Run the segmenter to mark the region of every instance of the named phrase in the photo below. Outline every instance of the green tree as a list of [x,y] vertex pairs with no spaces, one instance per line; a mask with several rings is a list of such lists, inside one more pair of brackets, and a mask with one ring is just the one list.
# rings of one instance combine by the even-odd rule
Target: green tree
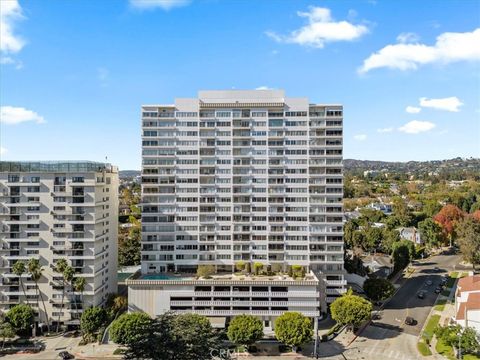
[[107,320],[107,313],[103,308],[99,307],[90,307],[83,312],[80,321],[80,327],[82,331],[83,338],[88,341],[94,339],[98,332],[102,329],[105,324]]
[[466,217],[457,224],[456,228],[457,238],[457,242],[464,259],[472,264],[474,271],[476,265],[480,263],[480,222],[471,217]]
[[440,211],[442,206],[441,206],[439,202],[435,200],[427,200],[424,205],[423,210],[428,217],[432,217]]
[[118,257],[120,266],[132,266],[140,264],[141,242],[141,230],[140,226],[135,226],[129,229],[128,236],[121,238],[123,239],[119,242]]
[[208,278],[212,276],[215,272],[215,267],[212,265],[199,265],[197,269],[197,276],[199,277]]
[[435,330],[435,334],[437,338],[442,340],[442,342],[446,344],[457,348],[460,344],[463,353],[471,353],[473,354],[480,351],[480,344],[477,338],[476,330],[468,327],[464,330],[458,325],[451,325],[449,326],[438,326]]
[[263,337],[263,325],[260,319],[251,315],[243,314],[234,317],[230,323],[227,331],[227,335],[230,341],[232,341],[234,344],[248,346],[254,343],[259,340]]
[[10,323],[14,330],[18,335],[25,335],[30,334],[31,329],[31,325],[33,325],[34,319],[34,312],[32,308],[28,305],[24,304],[18,304],[13,307],[7,312],[6,317],[7,322]]
[[235,267],[237,271],[243,271],[245,268],[245,262],[243,261],[238,261],[235,263]]
[[2,340],[2,351],[4,348],[5,342],[7,339],[11,339],[15,337],[15,331],[11,324],[7,321],[4,315],[0,315],[0,337]]
[[366,226],[368,227],[364,230],[366,242],[365,241],[366,246],[365,250],[368,251],[373,251],[379,248],[381,242],[383,238],[383,232],[381,228]]
[[395,291],[395,288],[389,280],[381,278],[370,278],[365,280],[363,287],[366,295],[374,302],[384,300],[392,296]]
[[55,271],[58,273],[62,274],[62,288],[61,309],[62,311],[58,311],[58,315],[56,329],[57,334],[59,332],[60,324],[60,315],[63,311],[64,303],[65,291],[66,283],[65,285],[65,280],[63,277],[63,273],[64,271],[68,265],[67,261],[64,259],[59,259],[55,264]]
[[262,271],[263,267],[263,264],[259,262],[255,262],[253,265],[253,267],[255,275],[259,275]]
[[337,323],[350,326],[353,329],[357,328],[360,324],[370,318],[372,309],[372,304],[368,301],[359,296],[353,295],[351,288],[347,293],[335,300],[330,306],[332,317]]
[[392,253],[392,257],[394,265],[395,270],[397,271],[406,267],[411,260],[415,257],[415,246],[412,241],[406,240],[401,240],[393,245]]
[[19,277],[19,283],[20,283],[26,302],[27,297],[23,281],[22,277],[26,272],[26,270],[25,263],[21,261],[16,261],[12,268],[12,272],[17,276]]
[[354,234],[358,229],[358,224],[356,220],[351,219],[346,222],[344,226],[344,239],[345,243],[348,248],[352,248],[357,245],[354,242]]
[[423,221],[419,222],[418,225],[421,237],[425,243],[428,248],[435,248],[441,245],[442,239],[443,239],[441,226],[432,219],[428,218]]
[[153,320],[145,313],[124,313],[113,322],[109,329],[111,340],[118,344],[129,346],[141,340],[142,337],[151,330]]
[[208,360],[212,358],[212,350],[219,347],[220,341],[213,330],[209,320],[204,316],[199,315],[197,314],[190,313],[177,315],[173,318],[172,331],[175,339],[176,339],[180,342],[181,356],[181,360]]
[[292,346],[295,352],[296,351],[296,347],[310,341],[313,335],[313,329],[311,320],[298,312],[285,312],[275,320],[275,328],[274,328],[276,339],[288,346]]
[[128,306],[128,301],[126,297],[124,296],[112,293],[108,295],[106,302],[106,306],[107,310],[112,318],[116,316],[116,314],[122,312],[126,310]]
[[[76,308],[77,310],[77,305],[75,300],[74,297],[74,287],[75,273],[74,269],[70,266],[67,266],[63,271],[62,276],[63,274],[63,278],[64,284],[68,284],[70,287],[72,294],[70,302],[71,304],[74,303],[75,310]],[[64,306],[62,302],[62,310]]]
[[45,303],[42,294],[39,289],[38,283],[42,275],[43,270],[38,259],[32,257],[27,264],[27,270],[35,284],[37,295],[37,306],[38,312],[40,315],[39,298],[42,303],[43,308],[46,322],[48,330],[50,331],[50,322]]
[[124,354],[124,359],[131,359],[178,360],[182,360],[183,351],[181,341],[174,336],[172,328],[174,315],[171,313],[166,313],[159,316],[148,325],[146,323],[139,320],[140,324],[136,327],[141,335],[136,338],[134,342],[129,341],[127,344],[124,344],[127,348]]
[[83,303],[83,292],[85,289],[86,283],[86,279],[83,277],[77,277],[74,282],[73,284],[73,288],[74,292],[79,292],[82,305],[83,306],[87,305]]
[[383,253],[387,254],[391,254],[392,253],[393,245],[401,239],[399,232],[396,230],[391,230],[385,227],[382,231],[383,231],[382,239],[380,245],[380,249]]

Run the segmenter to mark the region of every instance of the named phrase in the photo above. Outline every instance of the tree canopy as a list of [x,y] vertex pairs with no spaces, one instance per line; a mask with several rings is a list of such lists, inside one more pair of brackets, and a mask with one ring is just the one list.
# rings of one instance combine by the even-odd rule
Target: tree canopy
[[31,325],[33,325],[34,317],[34,312],[32,308],[28,305],[24,304],[18,304],[11,308],[7,313],[6,318],[7,322],[11,324],[15,332],[19,335],[25,335],[30,333],[31,329]]
[[350,326],[354,328],[358,327],[361,323],[370,318],[372,309],[372,304],[368,301],[361,297],[353,294],[353,293],[350,289],[346,294],[336,299],[330,306],[332,317],[337,323]]
[[457,243],[463,256],[465,260],[472,264],[473,268],[478,264],[480,264],[480,222],[471,217],[467,217],[457,223],[456,231],[457,233]]
[[256,317],[251,315],[243,314],[234,317],[230,323],[228,328],[227,333],[229,340],[238,345],[250,345],[263,337],[263,325],[260,319]]
[[307,342],[313,337],[313,329],[311,320],[299,312],[286,312],[275,320],[275,327],[274,329],[276,338],[287,346],[298,346]]
[[371,300],[375,302],[379,301],[384,300],[392,296],[395,291],[393,284],[389,280],[381,278],[370,278],[365,280],[363,287],[365,293]]

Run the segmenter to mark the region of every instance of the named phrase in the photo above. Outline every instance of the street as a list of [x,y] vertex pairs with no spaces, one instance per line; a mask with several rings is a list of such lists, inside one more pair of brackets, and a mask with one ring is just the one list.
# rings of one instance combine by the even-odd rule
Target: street
[[[329,342],[320,344],[319,353],[321,358],[336,359],[382,359],[411,360],[423,358],[418,354],[416,345],[420,333],[438,295],[433,291],[440,282],[441,276],[452,270],[471,270],[458,265],[461,260],[460,255],[438,255],[414,264],[415,271],[410,278],[400,280],[401,287],[394,296],[384,307],[380,312],[381,318],[373,322],[363,330],[359,336],[349,345],[345,346],[337,339]],[[404,321],[407,316],[413,317],[417,323],[413,326],[406,325]],[[427,291],[425,299],[419,299],[416,294],[421,290]],[[432,285],[426,285],[426,280],[432,280]]]

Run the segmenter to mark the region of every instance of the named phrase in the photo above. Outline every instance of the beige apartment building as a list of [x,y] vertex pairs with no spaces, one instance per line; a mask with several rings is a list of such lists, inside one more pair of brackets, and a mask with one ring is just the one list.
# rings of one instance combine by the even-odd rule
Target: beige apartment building
[[[0,310],[5,311],[18,303],[29,303],[37,312],[37,322],[42,325],[47,323],[47,313],[50,324],[55,326],[60,316],[60,323],[68,328],[77,326],[83,310],[91,306],[103,305],[108,293],[117,293],[118,173],[118,169],[110,164],[91,162],[53,161],[55,162],[0,162]],[[73,292],[70,286],[65,287],[64,305],[62,309],[63,276],[55,271],[55,264],[60,259],[66,259],[68,264],[75,270],[75,277],[83,277],[87,281],[83,293]],[[43,272],[38,284],[40,295],[37,295],[36,287],[29,274],[24,274],[21,279],[25,290],[24,294],[19,277],[12,273],[12,267],[18,260],[26,263],[32,258],[39,259]],[[41,300],[45,303],[45,310]]]

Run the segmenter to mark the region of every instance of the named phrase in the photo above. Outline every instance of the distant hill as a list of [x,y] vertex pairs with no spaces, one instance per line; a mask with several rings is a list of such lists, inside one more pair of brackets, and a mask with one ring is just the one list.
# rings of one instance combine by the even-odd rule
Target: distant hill
[[137,170],[120,170],[119,173],[119,177],[120,179],[129,178],[133,178],[140,175],[141,173],[141,171]]
[[[462,171],[465,172],[480,174],[480,159],[472,158],[465,159],[463,158],[453,158],[455,159],[424,161],[394,162],[369,160],[343,159],[344,167],[347,173],[357,173],[370,170],[371,171],[382,171],[408,173],[416,174],[423,173],[449,173]],[[136,170],[122,170],[118,173],[120,178],[132,178],[140,175],[142,171]]]
[[352,174],[367,171],[379,171],[395,173],[426,174],[455,174],[466,173],[476,175],[480,174],[480,159],[476,158],[455,158],[453,159],[442,160],[422,161],[394,162],[367,160],[344,159],[344,166],[346,173]]

